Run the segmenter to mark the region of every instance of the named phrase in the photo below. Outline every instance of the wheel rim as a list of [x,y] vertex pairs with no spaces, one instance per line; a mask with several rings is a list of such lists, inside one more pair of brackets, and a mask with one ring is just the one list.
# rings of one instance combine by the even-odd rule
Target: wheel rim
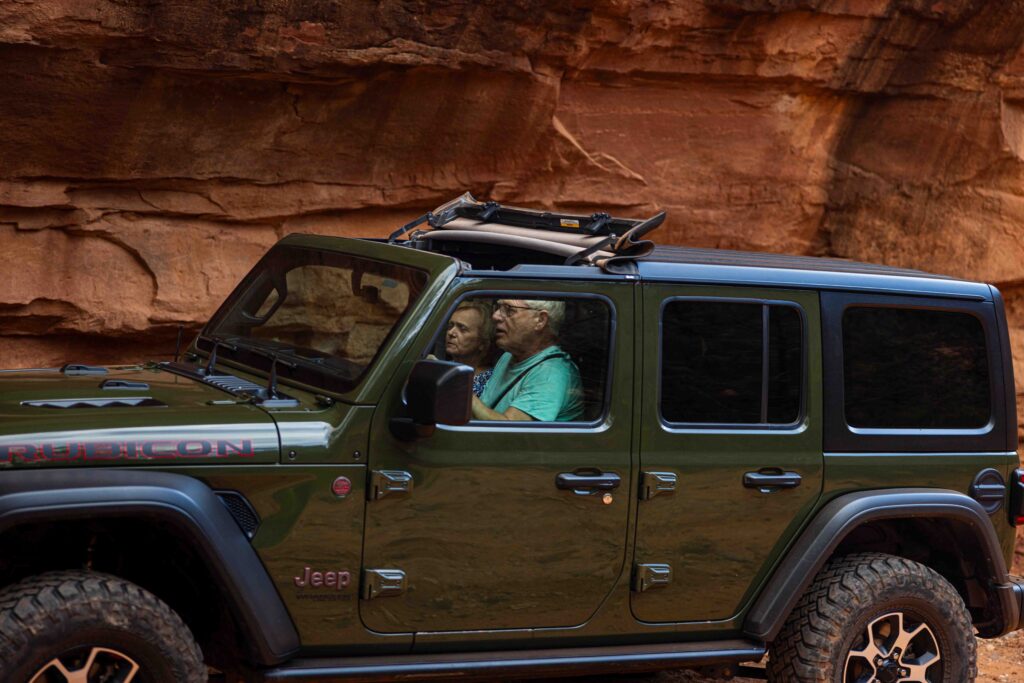
[[893,612],[880,617],[869,623],[864,632],[854,643],[846,659],[843,683],[939,683],[942,679],[942,659],[938,641],[933,631],[926,623],[912,619],[902,612]]
[[30,683],[130,683],[135,679],[140,667],[134,660],[123,653],[107,648],[94,647],[79,649],[51,660],[41,667],[37,673],[31,678]]

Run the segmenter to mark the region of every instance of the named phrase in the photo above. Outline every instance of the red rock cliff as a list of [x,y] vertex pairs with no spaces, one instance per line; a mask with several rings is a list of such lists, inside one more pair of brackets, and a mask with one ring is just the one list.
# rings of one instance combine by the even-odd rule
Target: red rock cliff
[[376,235],[466,189],[488,198],[534,206],[643,215],[663,206],[671,215],[660,239],[683,244],[842,256],[906,266],[994,282],[1004,290],[1015,327],[1017,361],[1024,361],[1024,18],[1024,2],[972,0],[722,0],[666,2],[651,0],[468,2],[422,0],[192,3],[55,0],[19,0],[0,4],[0,270],[0,366],[131,359],[171,349],[177,323],[194,330],[264,249],[289,231]]

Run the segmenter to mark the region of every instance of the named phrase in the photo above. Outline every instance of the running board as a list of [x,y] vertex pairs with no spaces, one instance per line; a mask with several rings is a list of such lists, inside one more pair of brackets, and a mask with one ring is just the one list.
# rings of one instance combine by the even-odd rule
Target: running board
[[256,680],[269,681],[312,681],[335,680],[350,682],[375,681],[384,679],[417,680],[453,676],[462,680],[533,677],[622,672],[626,673],[717,664],[737,664],[761,659],[767,650],[763,643],[745,640],[726,640],[706,642],[511,651],[429,654],[415,654],[327,659],[296,659],[283,666],[262,672]]

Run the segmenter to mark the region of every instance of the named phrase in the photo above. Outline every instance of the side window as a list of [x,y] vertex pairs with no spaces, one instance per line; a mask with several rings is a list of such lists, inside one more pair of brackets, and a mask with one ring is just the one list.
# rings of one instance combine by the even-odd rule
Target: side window
[[436,357],[460,362],[475,368],[474,395],[474,420],[501,420],[555,422],[593,422],[604,413],[609,372],[612,311],[605,299],[530,297],[527,293],[511,293],[462,299],[436,338],[433,352]]
[[855,306],[845,309],[842,319],[845,414],[847,424],[855,428],[982,428],[989,422],[992,413],[985,334],[981,321],[969,313],[923,309]]
[[660,410],[663,419],[669,423],[747,425],[795,423],[800,417],[803,380],[802,319],[795,306],[751,302],[707,301],[679,299],[667,302],[662,312]]

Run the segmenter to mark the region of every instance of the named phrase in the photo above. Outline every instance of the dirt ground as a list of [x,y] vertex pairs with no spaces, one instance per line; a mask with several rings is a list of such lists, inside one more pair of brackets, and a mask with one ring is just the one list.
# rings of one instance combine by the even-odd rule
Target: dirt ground
[[[996,640],[978,640],[979,674],[977,679],[978,683],[1024,683],[1024,631],[1018,631]],[[1018,534],[1015,556],[1012,572],[1017,575],[1024,574],[1024,535]]]

